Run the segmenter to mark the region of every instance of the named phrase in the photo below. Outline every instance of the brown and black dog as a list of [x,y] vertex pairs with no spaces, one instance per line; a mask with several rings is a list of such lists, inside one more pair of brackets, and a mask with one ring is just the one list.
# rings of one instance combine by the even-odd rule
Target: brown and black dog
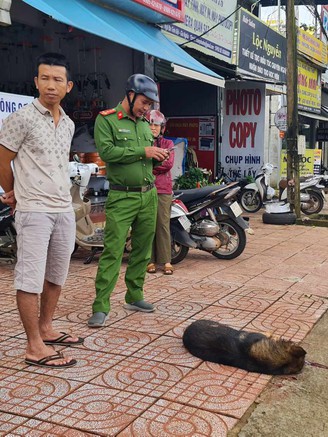
[[300,346],[291,341],[280,339],[274,339],[263,334],[234,329],[214,321],[208,320],[197,320],[187,327],[183,335],[183,343],[187,350],[193,355],[203,360],[240,368],[248,371],[275,375],[284,374],[291,374],[300,372],[304,366],[306,351]]

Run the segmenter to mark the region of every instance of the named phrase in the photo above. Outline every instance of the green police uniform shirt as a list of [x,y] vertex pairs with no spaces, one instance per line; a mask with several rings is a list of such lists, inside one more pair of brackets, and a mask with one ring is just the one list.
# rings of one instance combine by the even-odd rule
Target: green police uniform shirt
[[153,169],[153,160],[146,158],[145,151],[145,147],[153,146],[153,137],[147,121],[139,118],[135,121],[128,117],[121,104],[115,108],[103,111],[98,115],[95,122],[94,135],[97,149],[102,160],[106,162],[107,178],[112,185],[133,186],[144,186],[154,182]]

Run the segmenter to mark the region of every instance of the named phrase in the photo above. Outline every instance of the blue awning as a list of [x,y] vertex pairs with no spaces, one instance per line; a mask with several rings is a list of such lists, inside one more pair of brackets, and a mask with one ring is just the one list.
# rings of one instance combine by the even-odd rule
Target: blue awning
[[163,35],[159,29],[154,26],[133,19],[100,6],[87,0],[24,0],[24,2],[41,11],[56,20],[112,41],[167,61],[173,64],[172,66],[178,74],[199,80],[219,86],[224,87],[224,79],[206,67],[188,54],[175,43]]

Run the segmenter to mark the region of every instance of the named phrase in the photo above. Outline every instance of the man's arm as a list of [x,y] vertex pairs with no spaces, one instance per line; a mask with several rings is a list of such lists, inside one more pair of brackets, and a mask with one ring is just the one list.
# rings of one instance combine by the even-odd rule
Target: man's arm
[[0,146],[0,185],[3,189],[6,194],[1,196],[1,201],[13,207],[15,206],[15,201],[13,189],[14,185],[14,178],[12,169],[11,164],[12,161],[15,157],[17,153],[12,151],[1,145]]

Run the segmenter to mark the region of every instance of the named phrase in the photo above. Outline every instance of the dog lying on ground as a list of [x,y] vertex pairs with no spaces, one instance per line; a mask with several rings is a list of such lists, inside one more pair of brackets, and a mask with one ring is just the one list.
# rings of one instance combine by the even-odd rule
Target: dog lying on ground
[[304,365],[306,351],[300,346],[290,341],[272,338],[260,333],[253,333],[241,330],[236,330],[227,326],[211,320],[198,320],[189,325],[184,332],[183,337],[183,343],[187,350],[193,355],[203,360],[240,368],[252,372],[262,373],[275,375],[284,374],[291,374],[300,372]]

